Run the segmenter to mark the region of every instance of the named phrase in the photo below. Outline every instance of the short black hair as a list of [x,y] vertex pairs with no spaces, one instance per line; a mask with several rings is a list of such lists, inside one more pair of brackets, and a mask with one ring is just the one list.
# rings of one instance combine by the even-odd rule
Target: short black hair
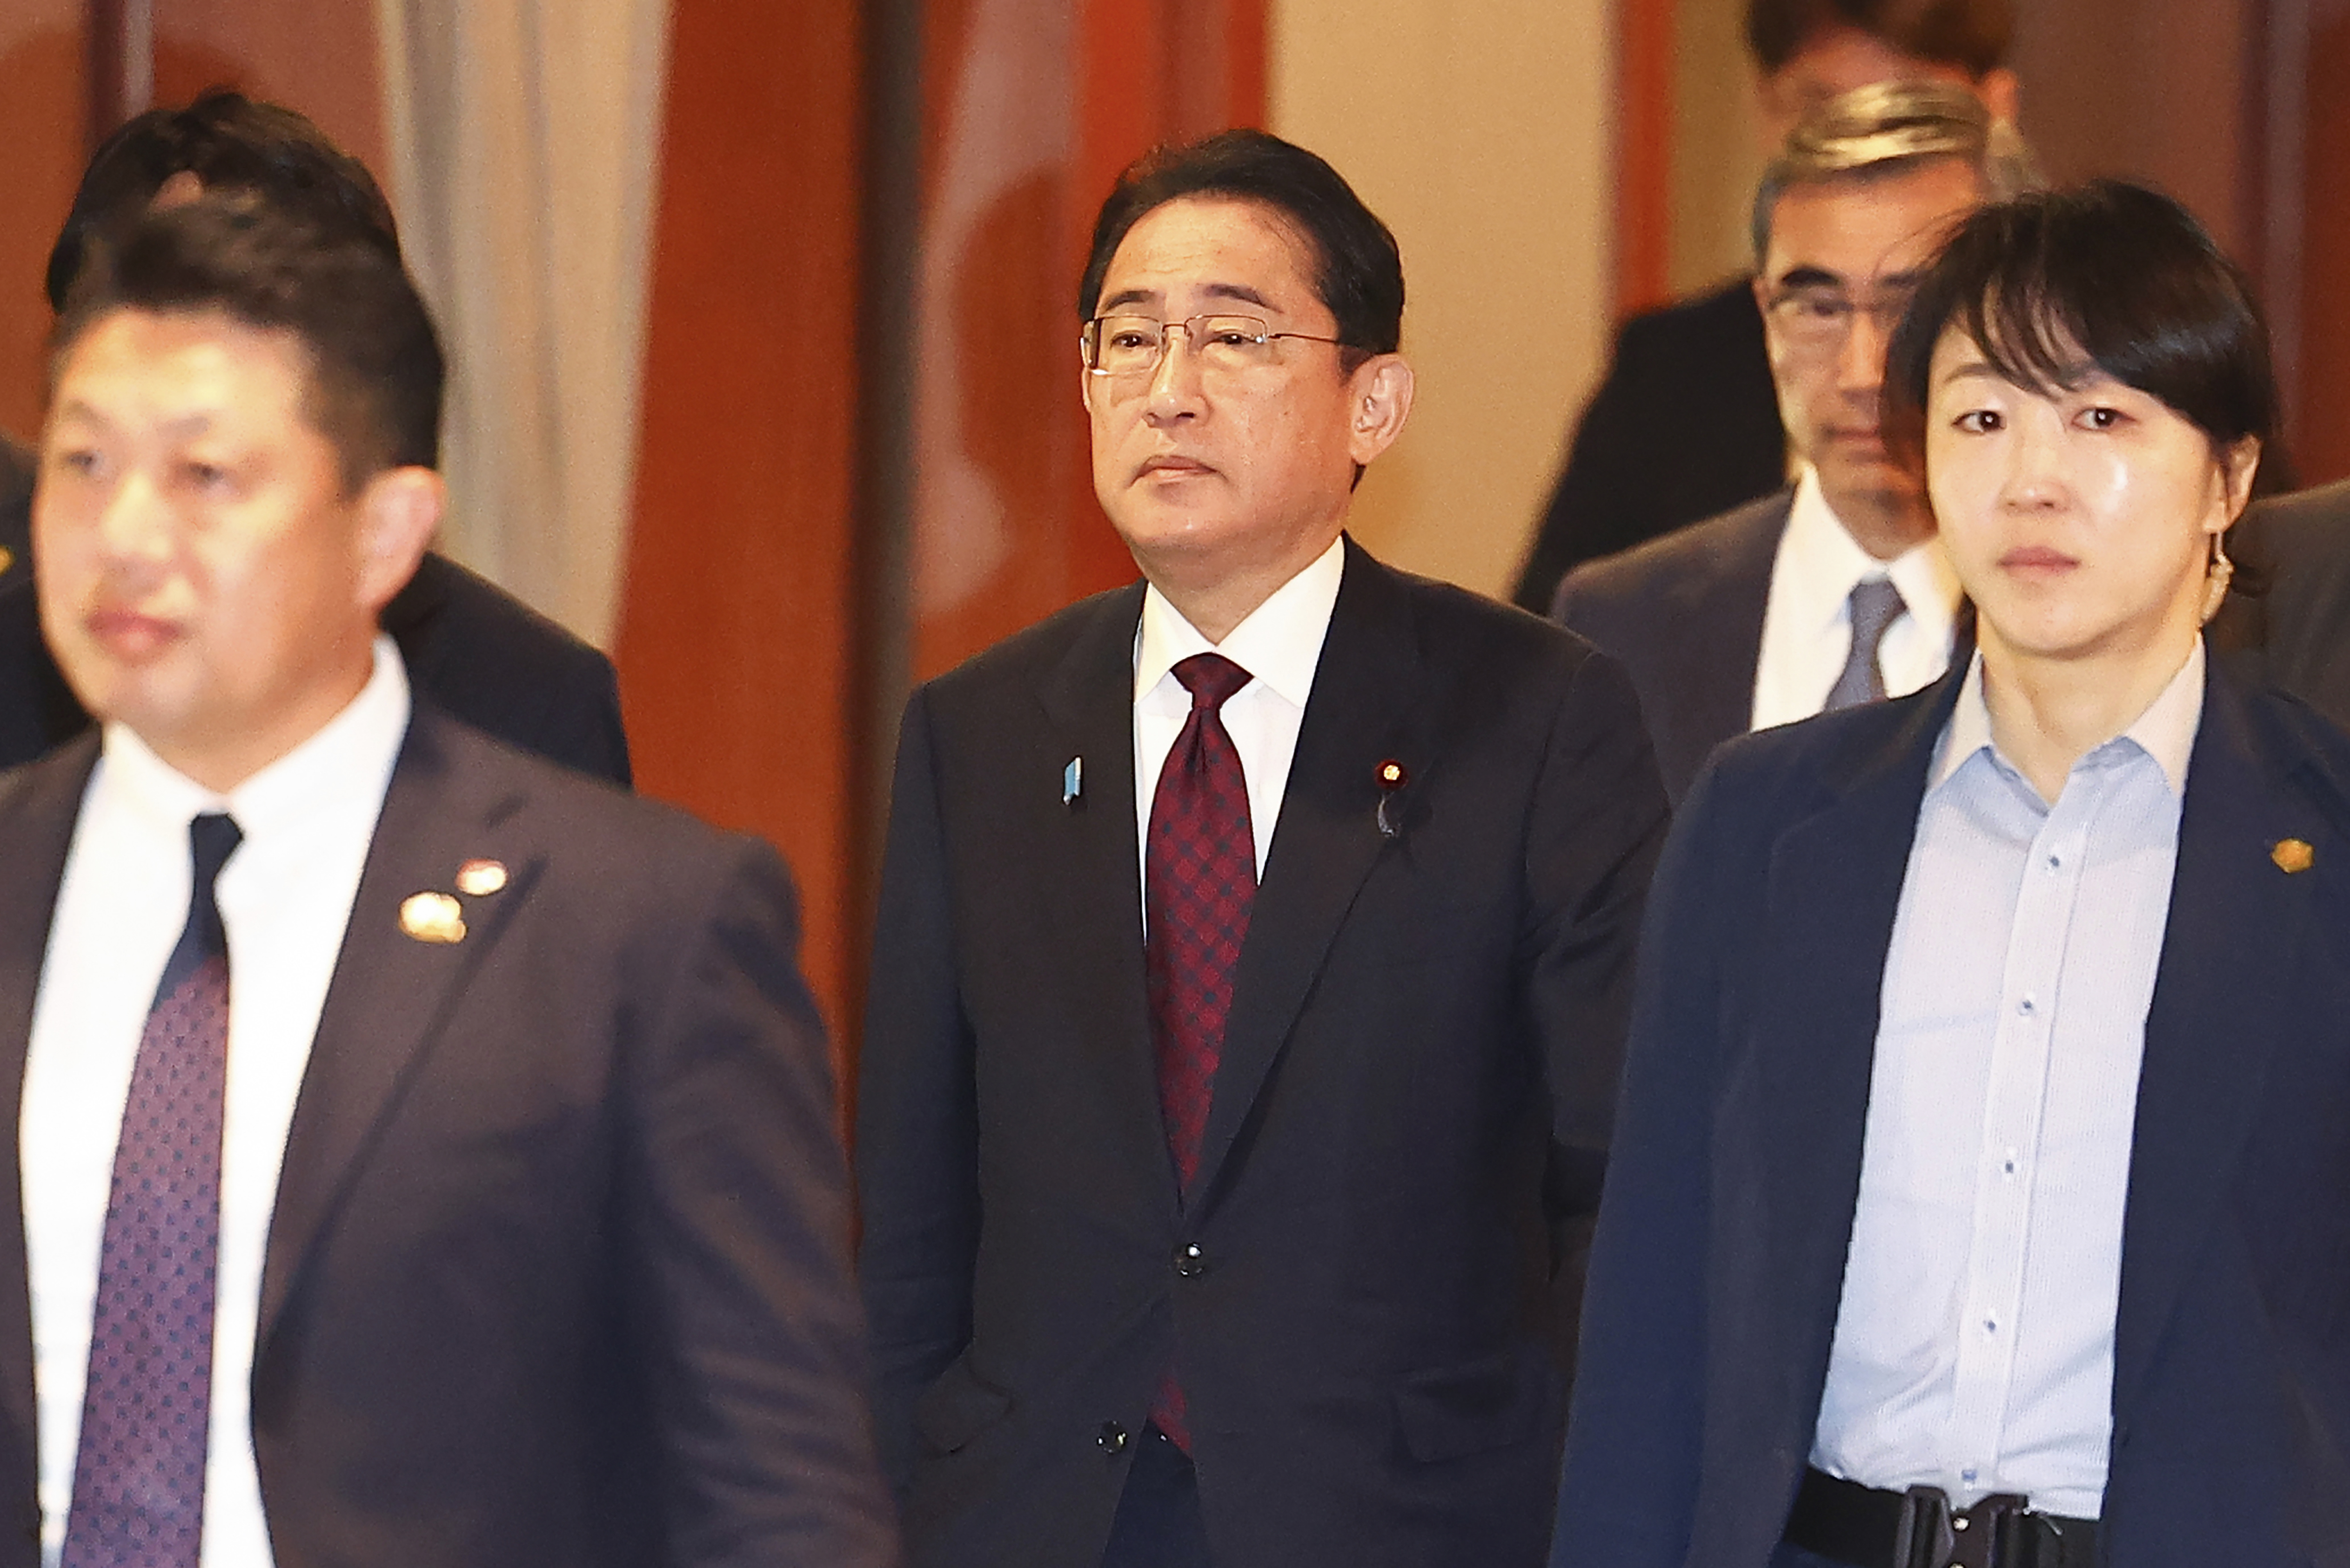
[[153,109],[133,118],[105,139],[87,168],[47,265],[46,288],[52,309],[62,310],[90,242],[143,213],[162,186],[177,174],[192,174],[209,192],[248,191],[276,208],[333,225],[347,224],[371,235],[396,258],[400,246],[393,213],[382,190],[362,163],[338,147],[316,124],[292,109],[251,99],[232,89],[214,87],[183,108]]
[[1915,463],[1921,454],[1933,351],[1947,329],[1963,331],[1999,375],[2017,385],[2047,393],[2075,385],[2093,369],[2156,398],[2199,429],[2219,451],[2250,435],[2272,443],[2278,418],[2278,395],[2268,334],[2247,279],[2186,208],[2168,195],[2123,181],[2101,180],[2065,190],[2031,193],[1977,210],[1959,226],[1924,278],[1888,344],[1883,421],[1887,440]]
[[1080,320],[1092,318],[1111,259],[1129,230],[1147,213],[1174,200],[1199,197],[1252,202],[1269,208],[1289,223],[1315,252],[1317,295],[1335,318],[1338,340],[1356,358],[1393,352],[1399,347],[1404,286],[1399,245],[1388,227],[1367,208],[1344,179],[1320,156],[1262,130],[1233,128],[1189,143],[1158,148],[1124,170],[1098,214],[1077,300]]
[[1835,27],[1851,27],[1879,40],[1901,53],[1933,63],[1960,68],[1978,80],[2003,64],[2012,46],[2015,26],[2015,0],[1748,0],[1745,32],[1751,52],[1763,75],[1777,73],[1822,34]]
[[338,452],[347,491],[390,467],[436,467],[445,366],[430,313],[400,264],[362,226],[321,224],[241,192],[146,213],[110,235],[94,237],[55,329],[52,364],[60,367],[75,344],[103,319],[126,309],[180,317],[217,312],[251,327],[288,332],[305,347],[309,362],[305,413]]

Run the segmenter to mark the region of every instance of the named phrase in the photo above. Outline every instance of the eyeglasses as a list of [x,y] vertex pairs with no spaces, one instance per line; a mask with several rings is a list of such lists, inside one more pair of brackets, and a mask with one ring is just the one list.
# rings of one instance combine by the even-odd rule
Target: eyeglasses
[[1168,350],[1169,334],[1179,327],[1184,332],[1191,352],[1204,371],[1236,374],[1272,363],[1277,356],[1274,340],[1284,338],[1336,344],[1342,339],[1297,332],[1274,331],[1263,318],[1240,315],[1203,315],[1168,324],[1142,316],[1115,315],[1096,317],[1086,324],[1080,339],[1086,365],[1091,374],[1121,380],[1142,379],[1154,374]]
[[1839,291],[1823,287],[1794,287],[1780,290],[1770,298],[1767,307],[1771,319],[1791,348],[1825,353],[1841,347],[1849,336],[1856,315],[1866,312],[1882,335],[1889,335],[1915,296],[1915,286],[1883,287],[1868,297],[1859,300]]

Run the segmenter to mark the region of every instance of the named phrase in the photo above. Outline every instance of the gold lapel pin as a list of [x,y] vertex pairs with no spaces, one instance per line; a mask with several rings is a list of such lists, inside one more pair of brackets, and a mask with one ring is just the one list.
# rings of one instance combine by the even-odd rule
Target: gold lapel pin
[[2280,870],[2289,875],[2305,872],[2314,865],[2314,852],[2311,844],[2297,838],[2285,838],[2278,842],[2272,850],[2271,858]]
[[1400,762],[1389,758],[1381,762],[1375,771],[1375,780],[1381,793],[1376,808],[1375,820],[1379,834],[1384,837],[1392,839],[1399,835],[1399,825],[1390,814],[1391,804],[1409,781],[1409,772]]
[[455,885],[459,892],[470,897],[486,897],[499,892],[507,886],[509,878],[507,868],[500,862],[493,859],[472,859],[463,863],[456,872]]
[[15,558],[13,553],[7,547],[0,546],[0,575],[5,575],[12,566]]
[[463,940],[467,931],[458,900],[445,894],[427,891],[410,896],[401,905],[400,919],[402,931],[416,940],[431,944],[453,944]]

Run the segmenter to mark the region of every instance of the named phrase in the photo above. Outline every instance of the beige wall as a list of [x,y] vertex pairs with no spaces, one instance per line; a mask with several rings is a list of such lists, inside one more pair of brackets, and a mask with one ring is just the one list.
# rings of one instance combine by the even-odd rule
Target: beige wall
[[1419,400],[1403,437],[1366,478],[1349,526],[1366,545],[1392,563],[1489,592],[1505,593],[1525,550],[1574,416],[1596,379],[1607,349],[1610,310],[1609,231],[1614,203],[1608,129],[1613,5],[1596,0],[1271,0],[1269,19],[1271,129],[1326,156],[1399,234],[1409,291],[1403,347],[1419,372]]
[[1674,138],[1670,158],[1673,231],[1669,248],[1669,277],[1675,294],[1696,293],[1752,266],[1749,228],[1752,192],[1766,161],[1758,133],[1760,111],[1744,38],[1745,0],[1678,0],[1675,12],[1677,74],[1674,104]]

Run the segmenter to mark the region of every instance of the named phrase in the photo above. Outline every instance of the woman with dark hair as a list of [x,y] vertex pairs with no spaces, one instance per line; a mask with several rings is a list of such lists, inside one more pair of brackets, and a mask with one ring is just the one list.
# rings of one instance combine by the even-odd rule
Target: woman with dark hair
[[2242,278],[2175,202],[2131,185],[2101,183],[1983,208],[1956,232],[1895,334],[1886,379],[1888,430],[1919,463],[1953,564],[1978,612],[1978,650],[1936,689],[1732,742],[1714,756],[1676,825],[1653,889],[1621,1116],[1595,1247],[1555,1563],[1886,1568],[1959,1561],[2011,1568],[2303,1563],[2350,1554],[2350,740],[2291,699],[2245,689],[2205,659],[2199,628],[2228,589],[2224,534],[2244,505],[2276,406],[2265,335]]

